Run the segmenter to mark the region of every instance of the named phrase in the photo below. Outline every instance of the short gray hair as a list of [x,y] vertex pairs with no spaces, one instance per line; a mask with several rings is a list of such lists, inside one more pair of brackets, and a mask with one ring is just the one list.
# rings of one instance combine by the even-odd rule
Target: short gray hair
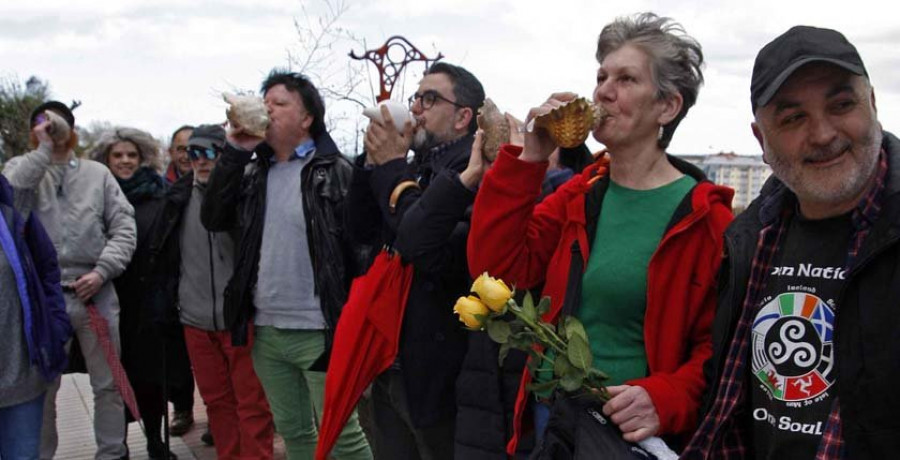
[[161,171],[160,144],[152,135],[139,129],[128,127],[115,127],[104,132],[91,152],[89,157],[108,166],[108,155],[112,147],[116,144],[122,142],[129,142],[136,146],[140,155],[141,166],[148,166],[157,171]]
[[703,56],[700,44],[686,33],[681,25],[669,18],[647,12],[628,17],[621,17],[604,27],[598,39],[596,58],[601,65],[606,56],[628,44],[639,47],[650,57],[652,78],[657,90],[657,97],[661,99],[679,94],[683,97],[683,104],[680,112],[673,120],[663,127],[663,133],[657,144],[662,148],[668,147],[675,130],[690,108],[695,104],[703,78],[702,70]]

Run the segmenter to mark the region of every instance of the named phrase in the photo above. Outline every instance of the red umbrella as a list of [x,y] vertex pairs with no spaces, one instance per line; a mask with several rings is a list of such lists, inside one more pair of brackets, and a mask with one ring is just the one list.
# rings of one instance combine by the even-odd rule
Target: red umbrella
[[110,368],[114,383],[118,390],[126,406],[130,411],[135,420],[140,421],[141,417],[136,400],[135,395],[111,339],[107,322],[101,315],[91,299],[85,304],[89,317],[89,321],[92,329],[97,336],[106,361]]
[[350,415],[355,408],[362,393],[375,378],[392,364],[398,352],[400,330],[412,278],[412,266],[402,264],[399,254],[381,251],[366,274],[354,280],[337,326],[326,377],[323,413],[315,459],[320,460],[326,459]]

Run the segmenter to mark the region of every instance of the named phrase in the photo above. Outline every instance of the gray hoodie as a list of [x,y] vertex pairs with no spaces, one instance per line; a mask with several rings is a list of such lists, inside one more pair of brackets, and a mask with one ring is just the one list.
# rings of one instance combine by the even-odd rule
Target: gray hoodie
[[57,250],[62,282],[69,282],[94,269],[108,282],[123,272],[130,261],[136,246],[136,227],[133,209],[109,169],[101,163],[75,157],[74,152],[70,152],[68,164],[51,164],[51,148],[42,144],[35,150],[9,160],[2,172],[16,191],[15,205],[24,216],[33,211],[44,225]]

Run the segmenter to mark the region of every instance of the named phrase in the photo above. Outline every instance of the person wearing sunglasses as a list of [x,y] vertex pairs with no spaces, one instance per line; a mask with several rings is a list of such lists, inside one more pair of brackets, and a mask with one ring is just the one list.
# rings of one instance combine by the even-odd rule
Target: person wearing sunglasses
[[[157,295],[151,310],[160,312],[166,323],[181,323],[199,393],[205,402],[211,435],[219,458],[273,458],[274,423],[262,386],[254,370],[251,354],[252,346],[234,346],[225,320],[224,291],[233,272],[236,255],[234,233],[228,231],[216,232],[205,229],[200,220],[201,205],[207,195],[207,184],[225,144],[226,132],[220,124],[197,125],[188,141],[186,152],[193,170],[177,181],[168,191],[162,211],[156,221],[151,248],[151,284]],[[252,333],[247,342],[252,345]]]
[[[456,425],[456,383],[466,350],[467,336],[448,306],[468,291],[465,245],[468,229],[467,210],[474,201],[475,192],[462,185],[458,174],[466,168],[477,128],[475,116],[485,97],[484,89],[476,77],[462,67],[440,62],[431,66],[419,84],[418,91],[408,100],[416,122],[396,127],[386,109],[381,110],[386,122],[373,121],[365,133],[365,153],[357,158],[345,216],[348,230],[356,241],[376,246],[390,245],[415,267],[403,320],[398,357],[394,365],[375,379],[372,392],[377,457],[385,458],[454,459],[454,436]],[[406,159],[411,150],[414,156],[411,162]]]

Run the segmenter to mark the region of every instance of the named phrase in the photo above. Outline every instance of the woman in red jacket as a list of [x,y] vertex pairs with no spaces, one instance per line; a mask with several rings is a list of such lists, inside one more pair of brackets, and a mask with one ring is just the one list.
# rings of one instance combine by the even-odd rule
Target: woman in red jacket
[[[602,408],[632,442],[656,435],[689,436],[695,427],[704,383],[702,364],[711,355],[710,332],[715,300],[715,276],[720,263],[724,230],[731,219],[730,203],[733,191],[709,183],[697,168],[665,152],[677,126],[695,102],[702,79],[702,47],[670,19],[647,13],[614,21],[601,31],[596,56],[600,66],[593,98],[609,115],[592,133],[609,151],[536,206],[547,159],[556,146],[543,129],[526,134],[524,148],[504,144],[494,165],[485,176],[476,199],[468,245],[468,261],[473,277],[485,271],[523,289],[544,283],[544,293],[553,299],[548,319],[555,320],[562,312],[580,317],[588,332],[596,366],[612,376],[609,389],[612,399]],[[574,99],[574,93],[557,93],[529,113],[530,120]],[[480,156],[475,155],[460,179],[474,187],[484,168]],[[519,433],[527,372],[516,404],[515,433]],[[516,442],[515,436],[508,447],[512,453]]]

